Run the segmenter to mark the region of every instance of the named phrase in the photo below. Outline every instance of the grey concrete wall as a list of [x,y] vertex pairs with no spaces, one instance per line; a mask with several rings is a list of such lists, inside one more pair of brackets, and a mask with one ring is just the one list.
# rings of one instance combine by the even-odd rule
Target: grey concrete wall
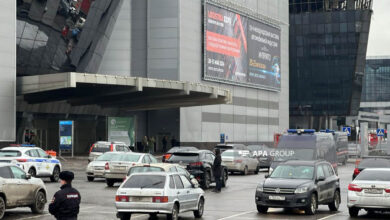
[[203,81],[201,77],[203,72],[202,33],[203,29],[202,24],[203,21],[201,0],[195,0],[193,1],[181,1],[179,6],[180,10],[180,45],[179,72],[181,81],[191,81],[217,85],[230,89],[233,93],[233,104],[185,108],[181,108],[180,113],[180,141],[189,143],[196,142],[201,142],[207,144],[211,142],[219,142],[219,133],[225,133],[228,137],[228,141],[233,142],[244,142],[249,143],[268,142],[272,142],[274,133],[283,131],[289,127],[289,90],[288,77],[289,73],[288,52],[288,21],[288,0],[236,0],[236,2],[244,5],[248,8],[257,9],[257,13],[264,15],[283,22],[286,25],[281,25],[281,45],[282,81],[281,92],[275,92],[263,90]]
[[16,88],[16,23],[16,1],[12,0],[1,0],[0,3],[0,71],[0,141],[9,141],[11,142],[15,140],[16,126],[16,96],[15,92]]

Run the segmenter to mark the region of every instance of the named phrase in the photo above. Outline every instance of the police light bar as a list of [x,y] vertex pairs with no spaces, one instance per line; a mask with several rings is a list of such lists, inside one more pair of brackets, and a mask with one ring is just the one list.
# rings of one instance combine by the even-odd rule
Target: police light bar
[[305,133],[306,134],[310,134],[315,133],[315,130],[313,129],[288,129],[287,131],[288,133],[299,134]]

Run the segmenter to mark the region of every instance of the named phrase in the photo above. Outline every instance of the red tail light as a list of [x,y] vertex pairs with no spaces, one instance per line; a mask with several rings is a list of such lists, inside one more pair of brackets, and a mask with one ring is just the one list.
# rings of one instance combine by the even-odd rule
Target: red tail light
[[94,148],[95,144],[93,144],[90,148],[89,153],[91,153],[93,148]]
[[19,162],[27,162],[27,159],[15,159]]
[[166,196],[154,196],[152,201],[154,202],[152,203],[167,203],[168,201],[168,197]]
[[105,165],[105,170],[109,170],[110,168],[109,169],[109,164],[108,161]]
[[390,187],[389,189],[388,189],[383,190],[387,193],[390,193]]
[[234,160],[235,163],[242,163],[242,160]]
[[117,202],[129,202],[129,196],[118,195],[120,196],[117,195],[115,199]]
[[355,168],[354,171],[354,175],[357,176],[360,172],[361,171],[357,168]]
[[363,189],[359,187],[355,184],[349,184],[348,187],[349,192],[350,191],[361,192],[362,190]]
[[112,153],[113,149],[113,144],[111,144],[110,146],[110,150]]
[[192,162],[194,163],[190,163],[190,167],[191,166],[199,167],[203,165],[203,163],[201,162]]

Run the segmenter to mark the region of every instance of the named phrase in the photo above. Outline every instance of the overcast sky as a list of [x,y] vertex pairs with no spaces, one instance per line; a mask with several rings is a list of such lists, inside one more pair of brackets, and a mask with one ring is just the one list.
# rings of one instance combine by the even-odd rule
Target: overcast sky
[[389,14],[390,8],[390,0],[373,0],[373,14],[371,19],[371,23],[369,37],[368,45],[367,56],[390,56],[390,12]]

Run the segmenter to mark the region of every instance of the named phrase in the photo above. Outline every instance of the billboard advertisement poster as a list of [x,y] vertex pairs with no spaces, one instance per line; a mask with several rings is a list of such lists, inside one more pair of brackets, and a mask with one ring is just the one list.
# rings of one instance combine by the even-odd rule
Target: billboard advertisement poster
[[241,82],[245,83],[247,80],[247,71],[248,66],[247,51],[248,49],[246,40],[247,40],[246,34],[247,18],[235,13],[216,7],[207,4],[205,29],[206,58],[206,77],[215,78],[219,78],[224,80]]
[[72,150],[73,148],[73,121],[59,121],[59,136],[60,142],[59,149],[62,150]]
[[135,117],[108,117],[107,129],[108,131],[108,141],[111,142],[115,141],[122,142],[126,143],[126,145],[131,146],[135,146]]
[[261,88],[280,91],[281,85],[280,35],[280,29],[226,9],[225,9],[209,3],[205,4],[204,45],[205,58],[204,61],[204,79],[208,80]]
[[248,24],[248,56],[249,60],[248,65],[249,65],[248,72],[248,82],[253,84],[262,85],[260,86],[275,88],[280,89],[281,84],[280,59],[280,30],[270,26],[251,19],[249,19]]

